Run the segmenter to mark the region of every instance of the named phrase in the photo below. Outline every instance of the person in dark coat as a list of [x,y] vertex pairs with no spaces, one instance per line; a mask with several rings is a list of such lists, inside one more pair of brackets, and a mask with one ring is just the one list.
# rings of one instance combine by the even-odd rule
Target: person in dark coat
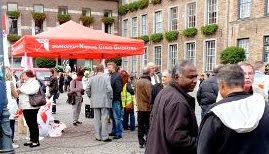
[[200,86],[198,91],[197,92],[197,100],[202,110],[201,115],[202,119],[203,118],[205,114],[209,109],[209,108],[212,104],[216,102],[218,94],[218,85],[216,76],[219,70],[222,66],[220,65],[214,69],[214,72],[212,76],[205,80],[204,80]]
[[48,87],[49,85],[49,91],[50,97],[53,97],[53,100],[54,104],[52,106],[52,114],[55,114],[56,112],[56,99],[58,99],[58,91],[59,89],[58,80],[56,76],[55,77],[56,73],[54,69],[50,69],[50,81]]
[[112,138],[114,139],[118,139],[122,138],[123,127],[122,122],[122,111],[121,113],[122,108],[121,97],[121,93],[123,88],[122,83],[122,79],[120,75],[116,70],[116,64],[113,62],[109,62],[107,65],[109,73],[110,73],[112,90],[113,90],[112,110],[112,114],[111,114],[113,122],[112,134],[109,135],[115,136]]
[[186,154],[196,154],[197,151],[196,146],[198,131],[198,127],[196,118],[195,113],[195,99],[186,93],[193,91],[196,85],[198,75],[195,66],[189,61],[184,61],[174,66],[172,73],[172,80],[169,85],[160,92],[156,97],[152,112],[151,111],[150,129],[148,135],[145,154],[175,154],[179,153]]
[[151,94],[151,99],[150,97],[151,101],[150,100],[151,104],[154,104],[154,101],[159,92],[165,87],[169,85],[169,83],[171,80],[171,72],[168,70],[164,70],[162,73],[162,83],[158,83],[154,85],[153,86]]
[[59,82],[59,92],[62,93],[64,92],[64,77],[63,73],[60,73]]
[[198,149],[197,147],[198,154],[255,154],[253,153],[262,154],[269,154],[269,131],[268,127],[269,119],[269,104],[265,100],[263,96],[257,93],[251,94],[244,92],[244,71],[237,65],[228,65],[220,70],[218,77],[220,94],[225,98],[213,105],[202,121],[200,128],[198,140]]

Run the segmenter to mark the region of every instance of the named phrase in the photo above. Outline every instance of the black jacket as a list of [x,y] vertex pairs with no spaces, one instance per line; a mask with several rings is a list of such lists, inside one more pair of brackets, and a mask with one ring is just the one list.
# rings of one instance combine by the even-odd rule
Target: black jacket
[[57,77],[51,76],[50,79],[49,90],[50,94],[54,94],[58,92],[59,86],[58,85],[58,81]]
[[218,87],[217,78],[214,76],[211,77],[203,81],[199,88],[199,90],[197,92],[197,100],[199,105],[210,105],[216,102],[216,101],[218,94]]
[[269,108],[268,103],[265,102],[263,96],[256,94],[250,95],[244,92],[236,92],[238,93],[233,93],[219,102],[213,105],[210,111],[204,118],[202,121],[199,132],[198,145],[198,154],[269,154]]
[[196,144],[198,132],[198,128],[196,119],[195,114],[195,99],[189,95],[180,88],[177,83],[171,81],[170,85],[163,89],[156,97],[153,109],[151,113],[150,127],[147,140],[146,149],[145,153],[148,154],[196,154]]
[[163,84],[162,83],[158,83],[154,85],[153,86],[150,99],[150,103],[153,104],[154,104],[155,99],[158,94],[163,88]]
[[116,72],[115,72],[111,74],[111,84],[113,92],[113,101],[121,101],[121,94],[123,87],[122,83],[122,79],[120,75]]

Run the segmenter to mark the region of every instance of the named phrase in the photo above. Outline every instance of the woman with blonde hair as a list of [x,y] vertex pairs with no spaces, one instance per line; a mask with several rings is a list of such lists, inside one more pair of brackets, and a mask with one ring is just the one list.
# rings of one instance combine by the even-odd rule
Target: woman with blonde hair
[[14,140],[15,124],[15,120],[17,117],[18,106],[17,103],[16,98],[18,98],[18,93],[16,91],[15,83],[13,81],[13,75],[10,69],[8,68],[6,68],[5,80],[6,82],[6,93],[8,102],[7,107],[10,113],[10,118],[9,116],[10,121],[10,125],[12,132],[12,136],[13,148],[18,148],[19,146],[15,144],[14,143],[13,138]]

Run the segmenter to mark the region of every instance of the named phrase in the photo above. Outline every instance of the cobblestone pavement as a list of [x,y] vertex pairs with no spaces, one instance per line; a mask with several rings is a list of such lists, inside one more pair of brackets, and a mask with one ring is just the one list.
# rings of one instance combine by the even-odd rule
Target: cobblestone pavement
[[[129,132],[131,131],[124,131],[123,138],[118,140],[114,140],[108,143],[95,141],[94,128],[94,124],[93,119],[85,119],[85,102],[82,106],[82,111],[80,115],[80,120],[84,124],[77,126],[72,126],[72,112],[71,105],[65,104],[66,98],[66,93],[60,95],[57,106],[57,114],[53,116],[57,120],[59,120],[66,124],[67,127],[61,137],[53,138],[47,137],[40,141],[41,146],[33,148],[28,147],[24,147],[23,144],[26,140],[26,135],[18,135],[15,131],[15,143],[19,144],[20,148],[16,149],[16,153],[21,154],[83,154],[140,154],[144,153],[144,149],[140,149],[138,144],[137,135],[137,131]],[[90,101],[85,96],[84,102]],[[199,122],[199,115],[199,110],[197,112],[198,120]]]

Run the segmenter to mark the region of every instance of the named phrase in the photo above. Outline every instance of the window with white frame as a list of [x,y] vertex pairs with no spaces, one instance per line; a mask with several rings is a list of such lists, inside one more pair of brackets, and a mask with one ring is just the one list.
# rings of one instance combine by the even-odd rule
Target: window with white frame
[[196,2],[191,3],[187,4],[187,28],[195,27],[196,25]]
[[122,66],[123,70],[127,71],[128,69],[128,57],[123,57],[122,60]]
[[217,22],[217,0],[207,0],[207,24],[216,24]]
[[206,41],[205,44],[205,71],[213,71],[214,67],[215,67],[216,59],[215,60],[216,56],[215,58],[216,50],[216,44],[215,40],[209,40],[211,41]]
[[[35,34],[39,34],[39,33],[43,32],[43,22],[41,22],[35,21]],[[34,7],[33,8],[35,13],[44,13],[44,7],[45,6],[41,5],[34,4]]]
[[155,11],[155,16],[154,25],[155,29],[154,30],[155,33],[162,33],[162,11],[157,11],[156,13]]
[[168,63],[169,61],[168,65],[170,69],[171,68],[176,64],[178,57],[178,48],[177,44],[171,44],[173,45],[169,45],[169,54],[168,52],[169,56]]
[[138,59],[137,61],[137,56],[132,56],[132,73],[137,73],[137,63]]
[[174,8],[170,8],[169,24],[169,30],[177,30],[178,20],[178,7],[172,7]]
[[264,61],[265,63],[269,63],[269,36],[265,36],[264,39]]
[[251,9],[251,0],[239,0],[239,17],[240,19],[250,17]]
[[138,30],[137,23],[137,17],[133,17],[132,20],[132,37],[137,37],[138,36],[137,33],[138,33],[137,30]]
[[145,35],[147,35],[148,34],[147,29],[147,14],[143,15],[141,17],[141,32],[142,36]]
[[[18,34],[18,19],[13,18],[9,16],[8,17],[8,29],[10,34]],[[8,11],[18,11],[18,4],[16,3],[8,3],[7,6]]]
[[68,7],[66,6],[59,6],[58,9],[58,14],[68,14]]
[[162,61],[161,46],[155,46],[154,49],[154,61],[155,65],[156,65],[160,68],[161,68],[162,62]]
[[91,16],[91,9],[89,8],[82,8],[82,16]]
[[148,52],[147,48],[144,48],[144,54],[141,56],[143,56],[142,60],[143,59],[142,63],[144,68],[145,67],[146,67],[148,63]]
[[247,60],[249,56],[249,38],[244,38],[246,39],[238,39],[237,41],[238,47],[240,47],[244,49],[246,58]]
[[186,44],[186,49],[185,54],[186,60],[188,60],[192,62],[192,64],[196,65],[195,64],[195,59],[196,51],[195,42],[191,42]]
[[126,20],[123,20],[123,27],[122,25],[123,29],[123,37],[128,37],[128,19],[124,19]]
[[[105,23],[104,26],[104,32],[107,33],[111,34],[112,32],[112,25],[111,25],[107,23]],[[104,17],[112,17],[112,10],[104,10]]]

